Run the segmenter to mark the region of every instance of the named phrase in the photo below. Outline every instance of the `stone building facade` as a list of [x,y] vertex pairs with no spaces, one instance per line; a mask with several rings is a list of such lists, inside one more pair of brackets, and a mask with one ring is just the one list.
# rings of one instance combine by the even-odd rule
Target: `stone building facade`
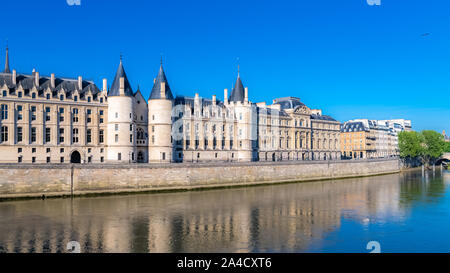
[[[341,129],[341,152],[344,158],[351,158],[355,159],[362,158],[379,158],[394,157],[399,155],[398,140],[398,130],[401,128],[396,128],[390,127],[388,122],[382,121],[363,119],[356,119],[344,123]],[[404,127],[403,130],[407,130]]]
[[329,116],[323,115],[321,110],[311,109],[294,97],[276,98],[270,106],[265,103],[254,103],[249,100],[249,91],[243,84],[239,74],[230,95],[225,88],[222,102],[214,95],[211,99],[201,98],[198,93],[193,97],[180,96],[174,97],[161,64],[148,100],[144,98],[140,90],[133,91],[121,59],[112,86],[108,90],[107,79],[103,79],[101,90],[92,82],[79,77],[75,79],[41,75],[35,70],[30,74],[19,74],[10,68],[7,48],[5,68],[0,75],[0,163],[159,163],[215,161],[242,161],[321,160],[340,159],[340,123]]

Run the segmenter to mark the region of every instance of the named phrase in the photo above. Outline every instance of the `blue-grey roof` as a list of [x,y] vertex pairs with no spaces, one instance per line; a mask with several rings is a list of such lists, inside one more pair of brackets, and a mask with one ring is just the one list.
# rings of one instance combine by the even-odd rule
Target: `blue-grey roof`
[[133,96],[133,92],[130,84],[127,78],[123,65],[122,60],[120,60],[120,63],[118,68],[112,85],[110,91],[109,89],[108,95],[109,97],[114,96],[120,96],[120,78],[124,77],[124,85],[125,89],[124,92],[125,96]]
[[158,74],[155,80],[155,82],[150,95],[149,100],[154,99],[161,99],[161,83],[165,82],[165,95],[166,99],[168,99],[173,100],[174,98],[164,72],[162,64],[161,65]]
[[330,121],[336,121],[335,119],[330,116],[326,115],[322,115],[312,114],[311,117],[311,119],[321,120]]
[[244,87],[241,80],[239,74],[234,87],[229,98],[229,101],[232,102],[244,102],[245,96],[245,92]]
[[300,99],[295,97],[285,97],[283,98],[279,98],[275,99],[275,104],[279,104],[280,105],[282,110],[289,109],[295,109],[302,106],[306,106],[301,102],[300,103]]
[[355,132],[366,131],[366,128],[362,122],[346,122],[341,128],[341,132]]
[[[55,78],[55,86],[53,89],[51,86],[51,78],[46,76],[39,76],[39,86],[35,88],[38,90],[38,95],[42,97],[44,92],[48,87],[52,92],[52,96],[56,97],[58,93],[61,89],[64,89],[66,97],[70,98],[75,90],[78,90],[81,100],[85,94],[90,90],[95,98],[100,91],[94,83],[90,81],[82,81],[82,88],[80,91],[78,88],[78,79],[62,78]],[[9,89],[9,93],[15,93],[17,88],[21,85],[24,90],[24,95],[27,96],[32,88],[35,86],[35,75],[17,74],[16,79],[16,83],[14,86],[12,79],[13,74],[9,73],[0,73],[0,86],[6,84]]]

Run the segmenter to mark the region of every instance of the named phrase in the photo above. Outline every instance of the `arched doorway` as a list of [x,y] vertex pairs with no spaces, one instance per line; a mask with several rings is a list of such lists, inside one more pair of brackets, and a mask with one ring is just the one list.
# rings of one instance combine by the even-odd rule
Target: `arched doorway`
[[71,155],[71,159],[70,161],[71,163],[80,164],[81,162],[81,156],[79,152],[77,151],[73,151]]

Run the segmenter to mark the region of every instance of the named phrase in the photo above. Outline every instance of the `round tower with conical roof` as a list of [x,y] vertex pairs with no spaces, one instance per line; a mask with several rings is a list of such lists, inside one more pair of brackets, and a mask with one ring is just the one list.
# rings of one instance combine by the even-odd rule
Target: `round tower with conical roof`
[[134,134],[135,130],[133,122],[134,118],[133,106],[134,102],[134,98],[132,89],[125,72],[121,58],[113,83],[108,93],[108,126],[107,143],[108,147],[107,152],[107,162],[124,163],[135,162],[135,139]]
[[148,115],[149,147],[149,163],[168,163],[172,162],[173,154],[172,149],[173,145],[172,132],[172,110],[174,98],[164,72],[162,62],[157,76],[154,80],[154,85],[151,92],[148,103],[149,114]]
[[[237,160],[243,162],[256,160],[256,109],[252,103],[248,100],[248,88],[243,85],[238,70],[238,76],[236,82],[229,98],[225,98],[225,106],[234,114],[236,130],[234,132],[232,136],[233,140],[233,147],[230,148],[237,151]],[[227,96],[227,89],[224,95]]]

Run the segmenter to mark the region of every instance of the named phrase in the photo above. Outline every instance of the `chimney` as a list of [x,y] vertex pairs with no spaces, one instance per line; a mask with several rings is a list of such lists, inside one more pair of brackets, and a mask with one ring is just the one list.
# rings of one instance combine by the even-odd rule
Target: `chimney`
[[105,77],[103,80],[103,87],[102,91],[106,92],[107,90],[107,80]]
[[195,93],[195,102],[199,102],[199,94],[197,93]]
[[40,77],[39,76],[39,72],[36,71],[34,74],[35,76],[35,83],[36,87],[39,87],[39,81]]
[[246,102],[247,104],[248,100],[248,87],[245,87],[245,95],[244,102]]
[[17,74],[15,69],[13,69],[12,77],[12,81],[13,85],[16,85],[17,84],[17,80],[16,77],[17,79]]
[[213,95],[212,98],[213,105],[216,105],[216,95]]
[[119,91],[119,95],[125,95],[125,86],[124,77],[120,77]]
[[53,72],[51,75],[51,88],[55,88],[55,75]]
[[82,90],[82,76],[79,76],[78,79],[78,86],[79,90]]
[[227,104],[228,104],[228,89],[224,89],[224,103]]
[[165,82],[161,82],[161,86],[160,90],[161,94],[159,95],[161,95],[161,99],[165,99],[166,97],[166,86]]

